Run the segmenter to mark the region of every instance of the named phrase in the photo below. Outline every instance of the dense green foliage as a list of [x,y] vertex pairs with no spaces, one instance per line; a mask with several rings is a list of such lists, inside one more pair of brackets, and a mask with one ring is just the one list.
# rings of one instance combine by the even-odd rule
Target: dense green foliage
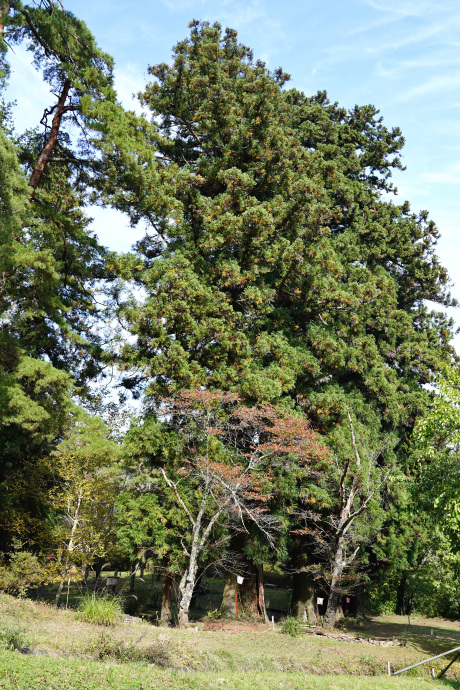
[[[149,67],[153,79],[139,96],[152,119],[123,110],[113,87],[113,59],[100,50],[84,22],[49,0],[28,4],[1,1],[1,87],[8,75],[7,46],[23,42],[59,100],[44,112],[45,131],[13,132],[8,106],[0,104],[0,545],[9,554],[3,567],[16,568],[12,544],[20,536],[40,570],[48,553],[52,576],[62,582],[67,573],[103,558],[126,559],[132,564],[152,559],[191,594],[196,572],[210,561],[228,563],[229,554],[251,573],[254,591],[264,561],[315,574],[317,590],[338,587],[351,592],[367,584],[373,608],[406,610],[418,605],[433,613],[439,610],[441,585],[431,576],[441,568],[457,583],[458,504],[458,376],[452,344],[453,322],[441,309],[455,304],[448,291],[448,278],[435,253],[438,230],[426,211],[412,213],[408,202],[392,200],[391,170],[401,167],[402,133],[387,129],[374,106],[358,106],[347,112],[321,92],[312,97],[286,87],[290,77],[281,70],[270,72],[228,28],[192,21],[189,37],[174,46],[172,63]],[[134,224],[144,220],[149,230],[128,255],[117,255],[100,246],[91,230],[87,207],[94,202],[123,210]],[[110,432],[96,414],[114,407],[98,386],[108,363],[118,370],[123,388],[142,400],[138,419]],[[459,605],[452,586],[444,612],[455,612]],[[218,401],[211,422],[203,399]],[[425,385],[437,381],[441,392],[433,396]],[[305,460],[305,439],[317,450]],[[239,400],[238,416],[229,410],[229,401]]]

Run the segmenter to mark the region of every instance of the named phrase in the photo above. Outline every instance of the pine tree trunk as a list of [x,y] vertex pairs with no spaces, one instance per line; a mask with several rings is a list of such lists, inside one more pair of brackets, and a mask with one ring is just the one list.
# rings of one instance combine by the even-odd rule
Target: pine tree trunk
[[54,148],[56,144],[63,114],[66,110],[65,104],[71,84],[70,79],[65,79],[56,107],[48,140],[36,163],[29,180],[29,185],[33,190],[31,199],[37,188],[48,161],[53,152]]
[[340,599],[340,583],[345,563],[343,556],[344,537],[340,536],[337,543],[332,572],[332,576],[326,612],[324,621],[327,628],[333,628],[337,620],[337,616]]
[[166,573],[164,577],[163,586],[162,603],[160,620],[161,624],[166,625],[170,623],[171,617],[171,609],[172,589],[173,579],[171,573]]
[[4,38],[3,37],[3,32],[6,19],[10,9],[10,4],[9,0],[0,0],[0,39]]

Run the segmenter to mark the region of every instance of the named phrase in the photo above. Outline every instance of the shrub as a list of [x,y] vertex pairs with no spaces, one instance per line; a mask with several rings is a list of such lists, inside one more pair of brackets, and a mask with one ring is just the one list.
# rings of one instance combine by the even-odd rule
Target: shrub
[[94,659],[98,660],[113,659],[124,662],[133,661],[140,661],[142,655],[133,645],[126,645],[123,641],[115,640],[112,635],[102,630],[89,644],[86,650]]
[[301,631],[301,625],[300,621],[296,618],[292,617],[287,617],[282,621],[281,630],[282,633],[292,635],[290,636],[295,637],[299,635]]
[[123,614],[123,609],[119,599],[108,595],[97,595],[94,593],[84,597],[81,601],[78,607],[79,615],[80,619],[93,624],[100,625],[111,626],[121,622]]
[[29,589],[37,587],[42,584],[47,580],[47,575],[44,567],[37,556],[27,551],[17,551],[8,555],[8,563],[0,565],[0,588],[13,595],[25,597]]
[[139,587],[136,591],[136,593],[128,596],[124,602],[124,608],[127,614],[132,615],[137,615],[145,613],[150,606],[152,597],[151,592],[145,587]]
[[172,646],[170,639],[165,636],[161,635],[152,644],[143,651],[143,659],[149,663],[155,664],[164,668],[173,666],[172,655]]
[[21,628],[4,627],[0,629],[0,648],[12,650],[16,649],[20,649],[28,644],[25,635],[26,631]]
[[113,636],[105,631],[101,631],[89,644],[86,650],[93,658],[100,661],[108,659],[111,659],[123,662],[145,662],[159,666],[164,668],[173,666],[172,653],[172,645],[168,638],[161,636],[146,648],[140,648],[133,645],[127,645],[123,641],[114,639]]

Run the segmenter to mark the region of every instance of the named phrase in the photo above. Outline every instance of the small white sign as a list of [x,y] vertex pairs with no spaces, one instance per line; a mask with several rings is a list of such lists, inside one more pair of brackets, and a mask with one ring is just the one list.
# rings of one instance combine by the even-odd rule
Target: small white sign
[[244,581],[244,577],[238,575],[237,578],[237,583],[240,585],[242,585]]
[[346,603],[349,604],[351,600],[350,601],[350,597],[347,596],[346,599]]
[[319,605],[323,605],[324,601],[324,598],[317,597],[317,604]]
[[117,586],[119,581],[119,578],[117,577],[108,577],[107,576],[106,581],[107,586]]

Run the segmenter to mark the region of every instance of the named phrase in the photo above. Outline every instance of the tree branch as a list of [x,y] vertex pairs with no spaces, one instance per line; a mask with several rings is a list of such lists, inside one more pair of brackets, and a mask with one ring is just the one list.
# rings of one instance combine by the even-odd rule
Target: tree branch
[[195,521],[192,516],[190,512],[184,502],[180,496],[179,492],[178,492],[176,484],[169,479],[166,474],[163,468],[160,469],[166,482],[168,486],[172,489],[175,494],[177,499],[183,508],[192,524],[195,528]]

